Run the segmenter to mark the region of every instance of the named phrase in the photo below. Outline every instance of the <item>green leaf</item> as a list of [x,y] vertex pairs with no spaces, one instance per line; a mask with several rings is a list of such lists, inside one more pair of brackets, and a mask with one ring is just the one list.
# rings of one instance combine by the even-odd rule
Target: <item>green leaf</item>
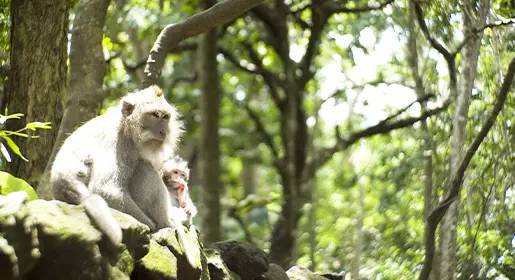
[[26,125],[27,128],[32,130],[39,129],[51,129],[50,122],[31,122]]
[[16,113],[11,115],[6,116],[7,119],[18,119],[23,116],[25,115],[21,113]]
[[39,199],[35,191],[27,182],[22,179],[16,177],[6,172],[0,171],[0,194],[5,195],[12,192],[23,191],[27,193],[30,200]]
[[4,138],[6,140],[7,144],[13,152],[24,160],[28,162],[28,160],[22,155],[18,146],[17,145],[10,137],[6,136],[2,136],[2,138]]
[[27,138],[29,137],[28,134],[24,133],[17,132],[11,131],[4,131],[3,130],[4,134],[11,135],[15,135],[21,137]]

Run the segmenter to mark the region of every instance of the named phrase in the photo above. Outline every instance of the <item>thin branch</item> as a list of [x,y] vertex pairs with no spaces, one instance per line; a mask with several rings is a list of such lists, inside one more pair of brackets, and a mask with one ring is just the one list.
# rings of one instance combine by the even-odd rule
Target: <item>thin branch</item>
[[[307,174],[311,171],[317,169],[326,163],[330,159],[332,158],[335,153],[346,149],[361,139],[380,134],[384,134],[396,129],[408,127],[422,120],[446,110],[451,103],[451,99],[449,98],[439,107],[422,112],[420,116],[416,117],[409,117],[390,123],[387,121],[393,118],[389,117],[375,125],[347,135],[344,135],[338,139],[337,143],[332,147],[327,148],[320,150],[306,166]],[[303,178],[304,180],[308,178]]]
[[170,88],[172,89],[176,87],[180,82],[190,83],[194,83],[196,80],[197,82],[198,74],[197,72],[194,72],[193,75],[189,76],[183,76],[177,77],[172,80],[170,84]]
[[493,28],[501,26],[515,24],[515,19],[510,19],[512,18],[506,20],[502,20],[496,21],[495,22],[484,25],[483,27],[477,30],[477,31],[481,31],[487,28]]
[[425,23],[423,12],[421,7],[419,1],[415,0],[413,0],[415,12],[419,26],[427,40],[429,41],[431,46],[435,49],[442,54],[449,64],[454,64],[454,55],[445,47],[442,44],[432,37],[427,26],[426,21]]
[[306,29],[311,27],[312,26],[300,18],[303,11],[308,10],[306,9],[311,8],[312,4],[310,3],[302,7],[292,11],[290,5],[290,13],[294,18],[295,20],[299,25],[302,29]]
[[247,51],[251,60],[255,66],[256,65],[258,72],[260,73],[267,84],[269,86],[271,95],[275,103],[282,112],[284,105],[284,101],[280,97],[277,91],[276,86],[277,84],[281,84],[282,82],[279,76],[271,71],[265,68],[263,64],[261,59],[250,43],[243,43],[243,45]]
[[280,83],[280,79],[278,75],[264,68],[264,67],[258,55],[249,44],[244,44],[253,63],[256,68],[251,68],[241,63],[241,60],[236,57],[233,53],[227,49],[219,46],[219,52],[223,54],[225,58],[231,62],[234,66],[248,73],[262,76],[270,91],[270,93],[274,101],[278,108],[282,111],[284,107],[284,101],[280,97],[276,85]]
[[222,54],[224,58],[231,62],[234,66],[243,71],[252,74],[259,74],[258,70],[254,68],[249,67],[241,63],[241,60],[236,57],[232,52],[225,48],[219,46],[218,51],[218,52]]
[[246,227],[242,217],[238,214],[238,211],[236,207],[234,206],[233,206],[228,209],[228,216],[234,218],[240,226],[244,233],[246,241],[251,244],[254,245],[256,245],[255,241],[254,241],[250,232],[247,227]]
[[423,103],[429,100],[429,99],[436,98],[436,95],[431,93],[426,95],[425,95],[418,98],[414,101],[409,104],[403,108],[399,109],[397,112],[381,121],[379,124],[388,122],[389,121],[399,116],[403,113],[407,111],[410,107],[417,103]]
[[338,7],[336,7],[331,10],[332,13],[359,13],[372,11],[377,10],[381,10],[387,6],[388,5],[394,2],[394,0],[388,0],[376,6],[354,7],[356,8]]
[[256,112],[255,112],[246,104],[242,102],[238,102],[236,101],[239,107],[244,109],[247,113],[250,118],[254,123],[258,132],[262,135],[263,138],[265,143],[270,149],[274,157],[274,162],[278,162],[279,158],[278,152],[276,147],[273,141],[273,138],[270,133],[268,133],[264,125]]
[[145,79],[143,83],[146,86],[156,84],[158,80],[167,55],[176,45],[185,39],[198,35],[207,31],[220,24],[228,22],[265,1],[263,0],[226,0],[216,4],[210,8],[191,17],[177,24],[171,24],[167,26],[162,30],[150,52],[145,69]]
[[473,32],[472,33],[467,35],[463,41],[456,47],[456,49],[453,54],[455,55],[461,51],[461,50],[466,44],[469,40],[475,37],[479,33],[488,28],[494,28],[507,25],[514,24],[515,24],[515,19],[507,19],[509,20],[502,21],[498,21],[491,23],[485,25],[480,28],[472,28]]
[[427,280],[431,271],[435,248],[435,232],[438,225],[452,203],[456,200],[461,189],[464,174],[472,158],[482,142],[495,122],[497,117],[504,105],[507,96],[512,84],[515,73],[515,58],[513,58],[510,63],[504,80],[493,108],[482,127],[467,150],[456,171],[452,176],[449,185],[445,188],[450,190],[445,199],[432,211],[427,220],[425,242],[426,249],[425,258],[419,280]]
[[451,93],[452,92],[454,95],[457,90],[457,83],[456,68],[455,61],[456,53],[452,53],[434,38],[431,35],[425,21],[422,9],[419,2],[421,0],[410,0],[414,3],[414,8],[418,24],[424,35],[429,42],[431,46],[439,52],[443,56],[447,63],[449,72]]

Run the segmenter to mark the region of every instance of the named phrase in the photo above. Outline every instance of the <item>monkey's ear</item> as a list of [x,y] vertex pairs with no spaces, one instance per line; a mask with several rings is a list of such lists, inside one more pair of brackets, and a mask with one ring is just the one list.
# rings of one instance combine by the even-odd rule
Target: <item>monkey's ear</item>
[[129,116],[133,111],[135,106],[133,102],[131,102],[125,99],[123,99],[122,102],[122,115],[125,117]]

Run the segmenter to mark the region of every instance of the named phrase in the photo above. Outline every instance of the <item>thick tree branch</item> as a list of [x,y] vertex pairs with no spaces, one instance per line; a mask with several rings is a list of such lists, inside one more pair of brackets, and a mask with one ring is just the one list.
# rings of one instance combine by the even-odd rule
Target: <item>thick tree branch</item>
[[269,43],[282,59],[285,64],[289,57],[289,42],[284,38],[288,38],[288,34],[286,20],[286,16],[282,17],[281,14],[280,9],[272,8],[265,4],[262,4],[253,9],[251,14],[264,23],[266,29],[269,36],[267,38]]
[[[197,49],[197,44],[195,43],[182,43],[178,45],[177,45],[170,50],[169,53],[173,53],[176,54],[181,53],[187,51],[192,51]],[[133,72],[146,65],[148,58],[144,58],[135,64],[128,63],[124,61],[123,62],[124,67],[126,71],[131,72]]]
[[[346,149],[358,141],[358,140],[380,134],[384,134],[396,129],[408,127],[420,121],[444,111],[451,103],[451,99],[449,98],[439,107],[422,112],[420,116],[416,117],[409,117],[393,122],[389,122],[393,117],[388,117],[377,124],[359,131],[344,135],[338,139],[337,143],[332,147],[327,148],[320,150],[306,166],[307,174],[312,170],[316,170],[330,160],[335,153]],[[303,178],[304,181],[309,178]],[[398,116],[398,113],[394,114]]]
[[445,199],[432,211],[427,220],[425,242],[426,249],[425,258],[419,280],[427,280],[431,271],[433,259],[435,251],[435,232],[438,225],[447,211],[452,202],[456,200],[461,189],[464,174],[472,158],[495,122],[497,117],[504,105],[507,96],[512,84],[515,73],[515,58],[513,58],[510,63],[504,80],[493,108],[487,119],[467,150],[456,171],[452,176],[448,186],[445,188],[450,190]]
[[327,10],[322,7],[318,5],[312,5],[311,12],[312,27],[310,31],[310,35],[308,43],[305,54],[302,59],[300,63],[301,76],[299,80],[298,79],[299,88],[304,88],[307,82],[312,78],[314,74],[310,70],[310,66],[312,65],[314,56],[317,54],[318,50],[319,43],[322,32],[328,20],[330,14]]
[[187,38],[195,36],[205,32],[220,24],[225,23],[237,17],[248,10],[254,8],[265,0],[225,0],[204,11],[197,14],[177,24],[171,24],[167,26],[162,30],[150,52],[145,69],[145,79],[143,83],[146,86],[156,84],[158,80],[167,55],[177,44]]

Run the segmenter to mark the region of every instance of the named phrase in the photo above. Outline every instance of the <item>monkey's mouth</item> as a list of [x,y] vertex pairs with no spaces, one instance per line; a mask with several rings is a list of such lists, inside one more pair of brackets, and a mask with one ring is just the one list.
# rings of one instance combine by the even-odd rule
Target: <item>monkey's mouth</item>
[[166,185],[168,189],[178,189],[179,187],[179,183],[173,180],[169,179],[170,180],[165,180]]

